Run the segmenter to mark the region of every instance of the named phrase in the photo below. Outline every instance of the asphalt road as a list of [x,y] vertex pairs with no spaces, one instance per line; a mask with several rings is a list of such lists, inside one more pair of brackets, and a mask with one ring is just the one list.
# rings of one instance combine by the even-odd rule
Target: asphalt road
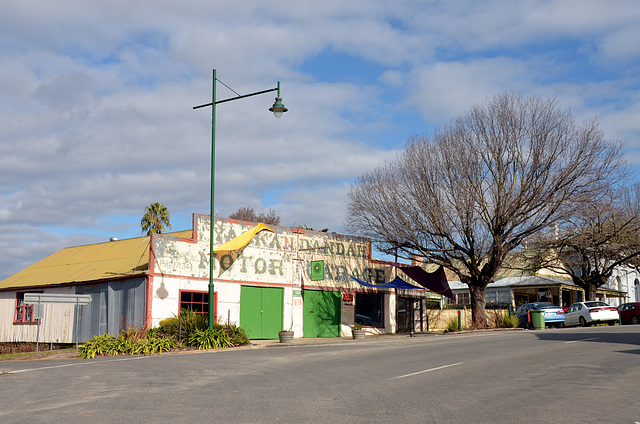
[[0,362],[0,423],[200,423],[536,423],[540,422],[569,423],[640,423],[640,326],[616,326],[535,331],[517,331],[406,338],[392,338],[329,344],[303,345],[159,355],[146,357],[121,357],[86,360],[20,362]]

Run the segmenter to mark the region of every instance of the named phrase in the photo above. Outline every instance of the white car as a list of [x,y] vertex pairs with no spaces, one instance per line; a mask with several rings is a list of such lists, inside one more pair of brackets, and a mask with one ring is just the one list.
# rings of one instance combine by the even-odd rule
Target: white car
[[565,314],[565,326],[575,326],[579,325],[583,327],[598,323],[606,323],[609,325],[614,325],[619,319],[618,309],[601,301],[588,301],[584,302],[578,302],[571,305],[567,310]]

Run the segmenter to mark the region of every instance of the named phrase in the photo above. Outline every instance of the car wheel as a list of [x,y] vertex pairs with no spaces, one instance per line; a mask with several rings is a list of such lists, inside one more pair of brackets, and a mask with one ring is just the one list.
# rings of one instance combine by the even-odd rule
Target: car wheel
[[639,320],[637,316],[635,315],[633,315],[631,319],[631,323],[635,325],[639,323]]
[[616,322],[614,321],[610,321],[606,323],[610,326],[614,326]]
[[565,328],[565,326],[566,326],[564,322],[561,323],[557,326],[560,328]]
[[579,319],[580,325],[582,327],[587,327],[588,325],[588,323],[587,323],[585,318],[581,316]]

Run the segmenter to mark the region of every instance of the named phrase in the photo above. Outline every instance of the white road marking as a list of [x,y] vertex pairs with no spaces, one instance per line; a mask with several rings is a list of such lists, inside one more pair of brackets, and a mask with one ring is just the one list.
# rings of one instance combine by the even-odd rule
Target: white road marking
[[425,370],[403,375],[390,378],[387,380],[393,380],[408,377],[417,375],[425,373],[442,369],[459,365],[463,364],[461,361],[460,363],[456,363],[442,366]]
[[578,342],[584,341],[587,341],[599,339],[599,337],[595,337],[591,338],[582,339],[578,340],[564,342],[567,343],[565,344]]

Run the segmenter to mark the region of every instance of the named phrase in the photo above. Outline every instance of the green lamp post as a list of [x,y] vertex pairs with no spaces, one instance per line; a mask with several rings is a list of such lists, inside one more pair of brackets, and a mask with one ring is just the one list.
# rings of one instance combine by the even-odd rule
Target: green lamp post
[[269,110],[274,113],[275,118],[280,118],[284,112],[289,110],[282,104],[282,100],[280,96],[280,82],[278,82],[276,88],[269,89],[244,95],[238,95],[234,97],[222,100],[216,100],[216,83],[218,80],[216,74],[216,69],[213,69],[213,74],[212,101],[213,102],[193,107],[195,109],[211,106],[212,114],[211,151],[211,179],[210,188],[211,192],[210,199],[210,247],[209,251],[210,255],[209,264],[209,280],[208,291],[209,295],[208,308],[208,320],[209,328],[213,330],[214,318],[214,285],[213,280],[214,258],[213,252],[214,246],[214,204],[215,182],[215,140],[216,118],[216,105],[222,103],[267,93],[277,91],[277,95],[274,104]]

